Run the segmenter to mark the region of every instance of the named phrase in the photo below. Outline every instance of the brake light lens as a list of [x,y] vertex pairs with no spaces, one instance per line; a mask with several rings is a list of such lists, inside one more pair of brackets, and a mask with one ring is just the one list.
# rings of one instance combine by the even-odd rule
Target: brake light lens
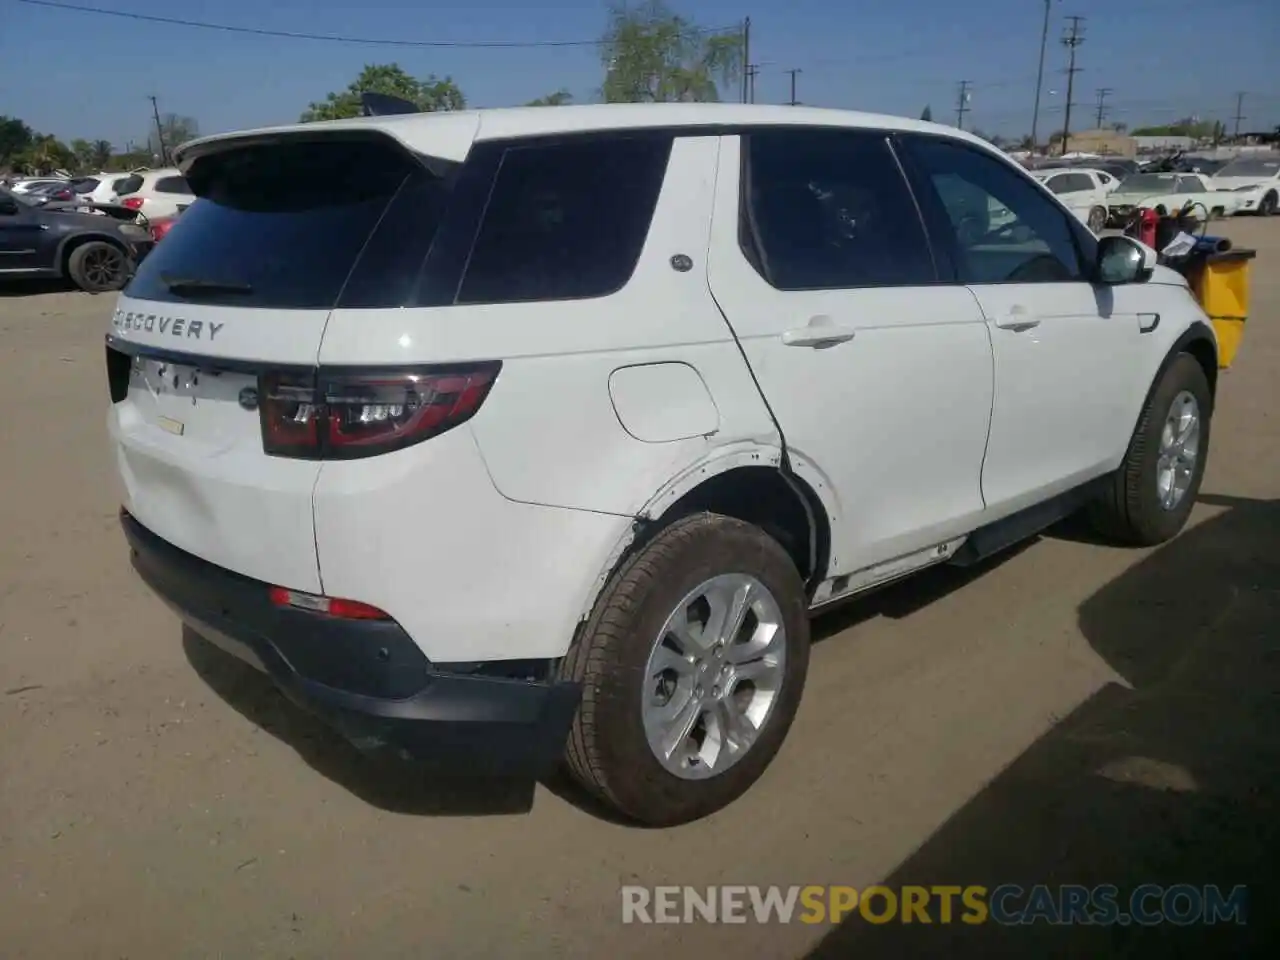
[[394,451],[424,441],[466,422],[480,409],[502,367],[500,361],[447,367],[402,371],[325,371],[296,374],[274,372],[261,376],[259,384],[259,407],[264,450],[268,455],[321,460],[355,459]]
[[135,196],[125,197],[121,202],[121,205],[132,210],[140,210],[143,204],[143,198]]
[[314,595],[273,586],[269,590],[269,597],[275,606],[299,609],[343,619],[366,620],[390,620],[390,616],[379,608],[358,601]]
[[165,218],[152,222],[150,230],[154,242],[158,242],[171,230],[176,218]]

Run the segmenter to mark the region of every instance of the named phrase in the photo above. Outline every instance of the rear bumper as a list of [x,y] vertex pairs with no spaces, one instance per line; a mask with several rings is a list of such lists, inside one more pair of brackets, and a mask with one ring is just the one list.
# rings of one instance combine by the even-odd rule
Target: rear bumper
[[559,761],[581,693],[578,684],[440,672],[395,621],[344,620],[302,610],[277,608],[269,599],[267,584],[228,571],[181,550],[152,533],[122,509],[121,522],[131,549],[132,564],[144,581],[199,635],[268,675],[291,701],[321,717],[357,747],[368,752],[387,750],[447,771],[480,775],[549,773]]

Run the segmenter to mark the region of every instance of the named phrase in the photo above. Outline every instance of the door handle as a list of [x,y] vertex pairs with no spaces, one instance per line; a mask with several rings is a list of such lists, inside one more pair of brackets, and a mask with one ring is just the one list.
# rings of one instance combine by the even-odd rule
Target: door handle
[[784,332],[782,338],[784,345],[820,348],[834,346],[853,339],[856,331],[845,327],[835,325],[829,316],[822,315],[812,317],[807,325]]
[[1012,305],[1007,312],[996,319],[995,326],[1000,329],[1005,329],[1014,332],[1020,332],[1038,327],[1041,321],[1035,317],[1022,305]]

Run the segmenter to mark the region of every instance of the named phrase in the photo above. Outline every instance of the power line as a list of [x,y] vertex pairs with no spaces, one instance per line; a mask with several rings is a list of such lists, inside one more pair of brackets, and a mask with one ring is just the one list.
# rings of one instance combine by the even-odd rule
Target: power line
[[790,75],[790,105],[794,106],[798,104],[796,93],[796,76],[804,71],[798,68],[794,68],[784,71]]
[[1234,117],[1234,132],[1233,137],[1238,138],[1240,134],[1241,121],[1246,119],[1242,112],[1243,103],[1245,96],[1245,92],[1238,92],[1237,95],[1236,113]]
[[1111,88],[1099,88],[1097,91],[1097,109],[1095,129],[1102,129],[1103,121],[1109,110],[1105,104],[1106,98],[1115,91]]
[[1080,69],[1075,66],[1076,60],[1076,50],[1084,41],[1080,26],[1085,18],[1078,16],[1073,16],[1066,18],[1072,23],[1067,35],[1063,38],[1062,43],[1069,49],[1069,65],[1067,69],[1068,82],[1065,105],[1065,111],[1061,151],[1063,155],[1067,154],[1070,131],[1070,119],[1075,75]]
[[[608,45],[608,41],[600,39],[533,41],[486,40],[482,41],[420,40],[359,37],[257,28],[137,13],[63,2],[59,0],[16,0],[17,3],[78,13],[113,17],[176,26],[277,38],[352,44],[424,48],[548,48],[591,47]],[[687,31],[687,35],[707,35],[740,32],[743,25],[735,24],[724,28],[705,28]]]
[[969,112],[969,106],[971,81],[967,80],[962,80],[958,82],[957,105],[957,128],[963,130],[963,118],[966,112]]

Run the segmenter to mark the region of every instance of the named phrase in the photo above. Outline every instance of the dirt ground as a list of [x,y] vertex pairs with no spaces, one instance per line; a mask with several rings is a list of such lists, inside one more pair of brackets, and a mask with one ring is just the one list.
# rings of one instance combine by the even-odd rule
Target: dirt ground
[[[1277,929],[1266,908],[1278,902],[1280,738],[1280,220],[1229,222],[1221,231],[1256,249],[1252,317],[1241,360],[1222,379],[1208,474],[1191,529],[1159,551],[1102,548],[1064,529],[970,575],[939,570],[820,620],[807,696],[786,746],[759,786],[732,808],[704,822],[670,831],[645,831],[605,820],[563,785],[439,783],[403,768],[368,763],[279,697],[262,678],[194,638],[139,584],[126,559],[105,432],[104,323],[114,298],[25,288],[0,290],[0,896],[0,958],[368,958],[745,956],[771,958],[928,955],[1095,956],[1256,950]],[[623,926],[620,884],[892,884],[1117,883],[1251,884],[1251,910],[1246,928],[1024,928],[937,926]]]

